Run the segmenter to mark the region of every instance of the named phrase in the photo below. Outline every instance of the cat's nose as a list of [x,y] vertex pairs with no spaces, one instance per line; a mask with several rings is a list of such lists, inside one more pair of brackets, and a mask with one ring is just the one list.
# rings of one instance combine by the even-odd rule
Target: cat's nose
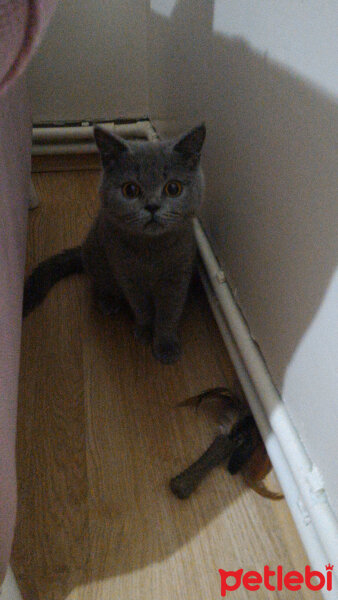
[[152,215],[159,209],[159,206],[156,204],[147,204],[145,207],[145,209],[149,211]]

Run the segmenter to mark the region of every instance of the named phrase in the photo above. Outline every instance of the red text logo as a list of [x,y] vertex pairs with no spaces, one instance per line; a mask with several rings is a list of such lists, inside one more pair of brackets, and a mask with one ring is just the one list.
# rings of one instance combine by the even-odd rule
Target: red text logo
[[[308,564],[305,568],[304,575],[298,571],[283,572],[283,567],[279,565],[275,571],[270,569],[269,565],[265,565],[263,575],[256,571],[248,571],[244,573],[242,568],[236,571],[227,571],[219,568],[219,572],[221,579],[221,596],[225,597],[228,592],[235,591],[241,586],[250,591],[258,591],[262,586],[271,591],[281,591],[285,589],[292,591],[300,590],[304,584],[308,589],[316,591],[320,590],[324,588],[330,592],[332,589],[332,573],[334,565],[329,564],[325,566],[326,570],[326,575],[319,571],[311,570]],[[312,578],[316,578],[315,582]]]

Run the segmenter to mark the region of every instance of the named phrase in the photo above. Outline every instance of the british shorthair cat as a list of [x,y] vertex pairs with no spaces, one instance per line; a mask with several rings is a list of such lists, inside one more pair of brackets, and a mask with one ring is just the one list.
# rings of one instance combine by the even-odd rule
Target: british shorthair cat
[[88,235],[81,246],[67,250],[40,263],[25,283],[23,315],[26,315],[43,300],[47,293],[56,282],[72,273],[85,271],[91,279],[95,303],[102,312],[111,314],[115,313],[124,299],[129,305],[135,318],[135,335],[142,342],[152,342],[153,355],[164,364],[174,363],[180,357],[181,349],[177,330],[187,294],[195,259],[195,243],[192,220],[202,201],[203,189],[203,176],[200,164],[200,155],[205,136],[205,127],[203,123],[177,139],[162,141],[126,141],[101,126],[94,127],[94,135],[101,157],[103,173],[100,191],[101,207]]

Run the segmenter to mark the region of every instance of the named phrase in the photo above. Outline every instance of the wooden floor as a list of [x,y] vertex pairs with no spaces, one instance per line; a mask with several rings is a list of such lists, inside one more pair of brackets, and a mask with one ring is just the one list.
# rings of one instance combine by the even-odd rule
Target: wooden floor
[[[181,327],[184,350],[183,358],[175,366],[163,366],[154,360],[150,350],[134,342],[129,314],[120,314],[112,320],[97,314],[91,306],[88,283],[84,276],[75,276],[55,287],[43,305],[25,320],[23,327],[17,450],[19,486],[19,505],[12,565],[26,600],[214,600],[221,597],[219,568],[263,571],[264,564],[303,571],[307,561],[284,501],[275,503],[260,497],[246,488],[240,477],[231,478],[222,466],[214,471],[189,501],[179,501],[168,490],[168,480],[196,458],[212,439],[217,429],[216,416],[206,408],[197,413],[190,407],[176,407],[177,403],[208,387],[234,383],[233,371],[218,331],[204,296],[189,300]],[[28,269],[45,257],[81,241],[97,209],[98,171],[61,171],[35,174],[35,183],[42,205],[30,214]],[[315,592],[270,592],[260,589],[253,598],[305,599],[314,597]],[[227,597],[245,600],[248,594],[243,587]]]

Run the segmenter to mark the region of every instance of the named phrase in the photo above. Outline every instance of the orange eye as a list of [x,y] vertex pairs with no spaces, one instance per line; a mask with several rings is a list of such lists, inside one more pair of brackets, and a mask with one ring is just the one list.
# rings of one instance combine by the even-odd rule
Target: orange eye
[[167,196],[172,198],[177,197],[182,193],[183,186],[182,185],[179,181],[175,181],[174,180],[167,182],[167,183],[164,188],[164,191]]
[[137,198],[140,194],[141,190],[139,185],[133,182],[126,182],[122,187],[122,192],[124,197],[128,199],[133,199]]

